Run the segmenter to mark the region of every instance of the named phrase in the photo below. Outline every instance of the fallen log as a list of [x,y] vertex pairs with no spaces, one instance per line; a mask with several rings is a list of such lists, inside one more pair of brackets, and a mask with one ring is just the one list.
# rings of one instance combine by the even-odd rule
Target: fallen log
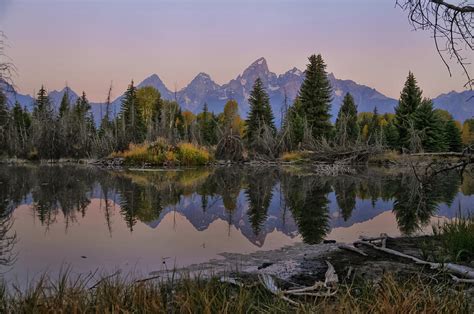
[[358,244],[365,245],[377,250],[393,255],[409,259],[420,265],[427,265],[431,267],[431,269],[438,269],[445,270],[468,279],[474,279],[474,269],[466,266],[457,264],[449,263],[434,263],[425,261],[413,256],[405,254],[401,252],[391,249],[384,247],[380,247],[368,242],[362,241],[357,241],[353,244]]

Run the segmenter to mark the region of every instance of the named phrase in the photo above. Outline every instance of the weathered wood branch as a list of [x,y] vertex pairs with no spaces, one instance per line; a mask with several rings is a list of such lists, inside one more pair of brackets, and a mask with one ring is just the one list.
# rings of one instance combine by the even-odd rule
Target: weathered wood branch
[[468,279],[474,279],[474,269],[466,266],[452,263],[434,263],[425,261],[413,256],[405,254],[401,252],[391,249],[384,247],[380,247],[368,242],[364,241],[358,241],[353,244],[358,244],[368,246],[376,250],[384,252],[393,255],[409,259],[418,264],[423,265],[427,265],[434,269],[438,269],[445,270]]

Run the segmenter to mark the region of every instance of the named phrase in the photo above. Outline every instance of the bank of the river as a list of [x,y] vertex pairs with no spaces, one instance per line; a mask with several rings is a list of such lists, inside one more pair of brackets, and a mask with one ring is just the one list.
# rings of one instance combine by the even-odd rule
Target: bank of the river
[[[125,312],[180,312],[229,313],[260,312],[285,313],[290,311],[304,313],[322,312],[327,313],[382,313],[387,312],[406,313],[410,312],[425,313],[472,313],[474,301],[474,290],[472,286],[454,282],[447,273],[418,265],[405,258],[392,256],[366,246],[359,247],[360,253],[341,248],[339,242],[314,245],[299,244],[274,251],[253,253],[248,255],[236,254],[223,254],[224,259],[168,272],[158,272],[147,278],[133,278],[117,273],[99,278],[87,277],[73,281],[70,273],[56,279],[42,278],[38,284],[26,292],[15,291],[11,294],[4,290],[0,290],[0,309],[5,313],[29,312],[48,313],[52,311],[81,313],[98,312],[120,313]],[[435,240],[429,237],[386,239],[386,247],[423,259],[422,244]],[[338,278],[335,283],[333,273],[328,285],[329,264],[333,266]],[[304,293],[289,293],[296,288]]]

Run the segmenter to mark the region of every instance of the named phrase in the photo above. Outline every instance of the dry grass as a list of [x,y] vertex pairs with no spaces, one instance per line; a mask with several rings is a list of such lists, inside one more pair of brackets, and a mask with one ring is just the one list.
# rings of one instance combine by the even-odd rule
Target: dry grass
[[213,158],[207,149],[195,145],[191,143],[180,143],[175,146],[168,144],[164,139],[160,139],[152,143],[134,144],[130,145],[128,150],[121,152],[115,152],[110,156],[114,158],[124,158],[127,165],[139,165],[148,164],[154,166],[184,166],[205,165],[213,161]]
[[336,296],[324,298],[302,298],[298,300],[299,306],[294,306],[267,291],[256,281],[246,280],[247,284],[242,287],[220,282],[217,278],[208,279],[185,276],[177,281],[174,276],[170,278],[144,281],[135,281],[117,276],[106,277],[97,283],[89,278],[71,280],[70,272],[66,271],[54,281],[45,276],[23,293],[18,290],[10,294],[4,287],[0,291],[0,312],[5,313],[168,313],[286,313],[290,312],[307,313],[456,313],[469,312],[469,302],[460,291],[456,291],[451,284],[428,283],[416,277],[398,282],[392,275],[386,275],[375,285],[367,283],[357,286],[341,286]]
[[291,152],[286,152],[281,156],[281,160],[284,162],[302,162],[306,160],[306,157],[303,151],[293,151]]

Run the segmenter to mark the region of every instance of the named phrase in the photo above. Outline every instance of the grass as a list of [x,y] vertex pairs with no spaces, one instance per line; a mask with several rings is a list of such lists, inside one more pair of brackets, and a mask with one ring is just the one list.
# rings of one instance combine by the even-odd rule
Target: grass
[[168,144],[164,139],[160,139],[152,143],[134,144],[130,145],[128,150],[121,152],[115,152],[110,156],[115,158],[119,157],[125,159],[125,164],[130,166],[148,164],[154,166],[188,166],[205,165],[213,161],[213,158],[207,149],[198,146],[191,143],[180,143],[175,146]]
[[433,234],[441,241],[444,252],[448,254],[450,258],[456,261],[469,261],[474,259],[474,216],[463,217],[459,216],[458,218],[438,224],[437,226],[433,226]]
[[267,291],[256,279],[246,278],[244,287],[222,282],[216,277],[210,279],[185,276],[178,280],[174,277],[162,279],[142,281],[134,281],[129,277],[109,276],[97,281],[92,281],[91,277],[73,280],[70,271],[65,271],[56,279],[52,280],[45,275],[40,278],[37,283],[24,291],[12,289],[12,294],[3,286],[0,290],[0,312],[5,313],[167,313],[286,313],[290,312],[305,313],[449,313],[469,312],[469,302],[461,291],[455,290],[452,285],[432,282],[428,283],[420,277],[415,277],[404,280],[398,280],[388,273],[376,284],[366,282],[361,285],[341,285],[336,296],[323,298],[303,297],[295,300],[299,302],[299,306],[294,306]]
[[303,162],[307,160],[306,156],[304,151],[293,151],[291,152],[284,152],[282,156],[281,155],[281,160],[284,162],[292,162],[296,163],[299,162]]

